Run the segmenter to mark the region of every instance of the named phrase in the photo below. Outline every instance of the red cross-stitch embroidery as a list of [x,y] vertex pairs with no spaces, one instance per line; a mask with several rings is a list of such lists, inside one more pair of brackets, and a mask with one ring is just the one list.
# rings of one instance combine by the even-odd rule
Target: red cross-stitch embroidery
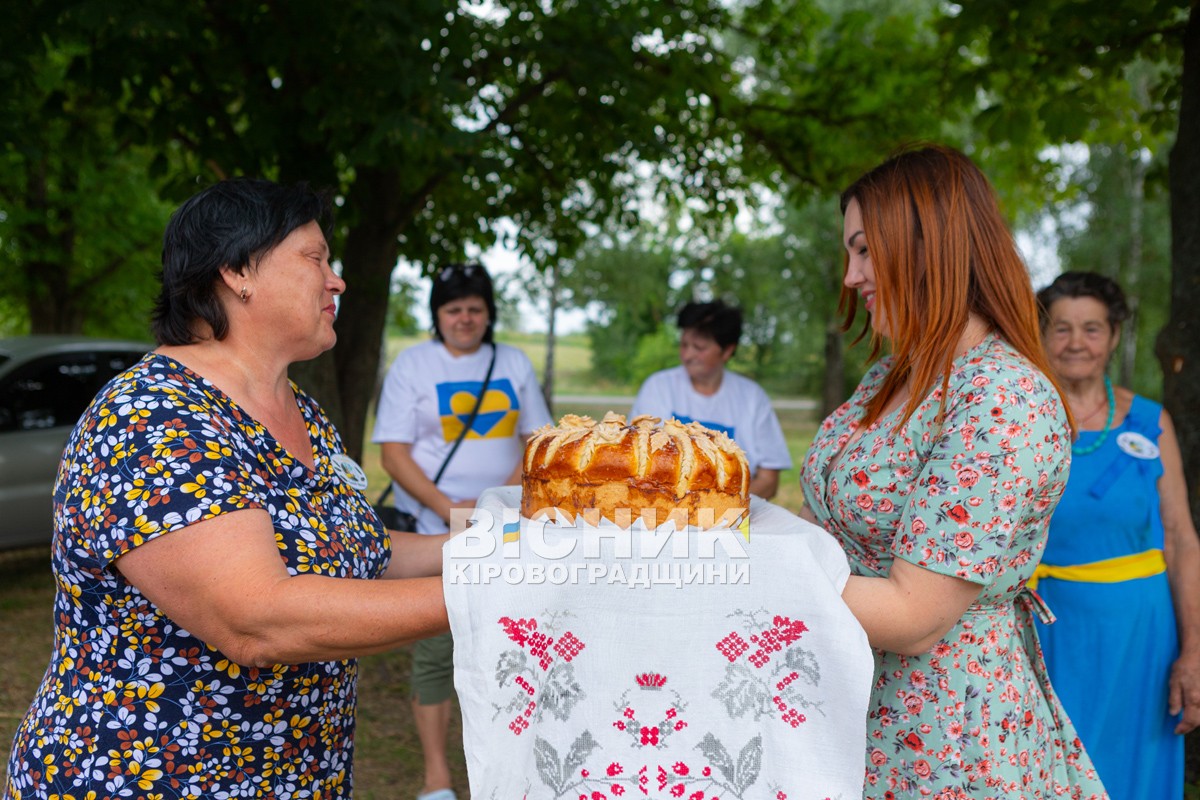
[[[507,726],[513,735],[519,736],[547,710],[558,719],[566,719],[574,705],[585,695],[576,679],[571,661],[585,648],[585,643],[569,630],[557,638],[539,629],[537,618],[512,619],[506,616],[498,620],[508,638],[519,647],[501,653],[496,676],[500,686],[511,685],[516,689],[503,706],[493,704],[497,715],[513,714]],[[552,632],[560,615],[551,614],[546,629]]]
[[507,637],[517,647],[501,652],[496,674],[501,686],[511,687],[512,695],[505,705],[494,705],[497,717],[508,714],[507,728],[515,735],[535,736],[538,777],[556,800],[625,800],[629,797],[682,798],[689,800],[746,800],[751,797],[789,800],[789,792],[763,775],[763,733],[754,734],[747,742],[733,742],[727,731],[703,733],[698,742],[685,738],[682,752],[675,738],[690,725],[685,716],[689,703],[719,701],[731,718],[776,716],[787,726],[798,727],[819,704],[806,699],[801,689],[818,685],[821,671],[813,653],[797,646],[808,628],[804,622],[761,610],[750,612],[736,610],[729,615],[741,621],[742,631],[730,631],[714,645],[727,664],[722,684],[704,697],[683,699],[666,674],[652,669],[631,674],[631,684],[612,702],[616,716],[610,724],[627,746],[623,756],[598,741],[584,725],[572,737],[545,739],[547,728],[535,729],[546,714],[567,722],[574,707],[587,698],[573,671],[586,644],[573,632],[555,630],[563,615],[547,612],[541,619],[501,617],[499,621]]
[[[800,710],[820,707],[807,699],[800,686],[794,685],[799,678],[813,687],[820,681],[820,671],[813,654],[796,646],[808,628],[804,622],[782,615],[774,615],[769,626],[757,621],[767,613],[765,609],[755,612],[737,611],[729,616],[743,618],[749,643],[734,630],[717,642],[716,647],[730,663],[724,679],[713,694],[723,702],[731,717],[737,718],[749,714],[757,718],[768,712],[772,705],[780,720],[794,728],[807,721],[807,715]],[[742,655],[751,668],[738,661]]]

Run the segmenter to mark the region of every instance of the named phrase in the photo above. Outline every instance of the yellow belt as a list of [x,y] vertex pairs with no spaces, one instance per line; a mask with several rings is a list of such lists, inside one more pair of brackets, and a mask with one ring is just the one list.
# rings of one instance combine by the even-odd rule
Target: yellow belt
[[1078,582],[1112,583],[1148,577],[1166,572],[1166,563],[1161,549],[1152,549],[1143,552],[1074,566],[1055,566],[1042,563],[1037,566],[1027,585],[1031,589],[1036,589],[1039,579],[1046,577]]

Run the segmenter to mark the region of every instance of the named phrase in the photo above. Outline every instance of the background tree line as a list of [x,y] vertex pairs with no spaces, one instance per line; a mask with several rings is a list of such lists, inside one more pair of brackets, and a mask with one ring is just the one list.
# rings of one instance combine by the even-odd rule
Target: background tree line
[[[641,230],[617,243],[605,235],[594,238],[560,268],[559,290],[568,306],[592,309],[587,327],[596,381],[637,386],[648,374],[677,362],[677,333],[672,314],[687,300],[720,297],[741,305],[746,310],[746,332],[734,366],[777,392],[827,398],[826,407],[842,402],[864,366],[852,356],[848,367],[835,361],[842,337],[836,308],[840,286],[839,211],[833,197],[815,195],[804,207],[780,206],[772,223],[750,232],[729,229],[716,244],[700,243],[690,232]],[[1119,146],[1097,145],[1079,154],[1062,153],[1064,177],[1060,202],[1025,215],[1024,249],[1044,257],[1055,254],[1063,270],[1099,271],[1117,279],[1128,292],[1132,314],[1113,367],[1117,381],[1155,399],[1162,396],[1162,368],[1154,356],[1155,336],[1166,324],[1170,293],[1170,210],[1165,181],[1165,158]],[[1037,289],[1052,278],[1046,270],[1034,274]]]

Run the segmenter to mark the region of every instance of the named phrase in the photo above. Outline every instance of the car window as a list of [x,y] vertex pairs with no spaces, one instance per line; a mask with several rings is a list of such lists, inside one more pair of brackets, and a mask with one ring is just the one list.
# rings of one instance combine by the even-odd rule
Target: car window
[[17,368],[0,382],[0,432],[23,431],[74,425],[87,405],[105,383],[115,375],[141,359],[142,352],[102,352],[88,351],[45,355]]

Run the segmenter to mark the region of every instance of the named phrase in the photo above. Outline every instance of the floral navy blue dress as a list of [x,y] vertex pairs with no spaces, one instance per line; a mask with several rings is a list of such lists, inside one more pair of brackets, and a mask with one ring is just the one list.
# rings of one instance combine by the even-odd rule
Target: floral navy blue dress
[[8,766],[5,800],[41,798],[190,798],[213,797],[330,798],[350,796],[358,662],[350,660],[253,668],[238,664],[173,623],[114,569],[114,560],[142,543],[220,514],[247,508],[263,508],[272,515],[280,554],[290,572],[368,579],[381,577],[391,557],[390,539],[340,464],[345,457],[339,436],[314,400],[295,390],[313,445],[315,471],[293,457],[258,423],[213,385],[168,358],[153,353],[108,384],[82,416],[65,449],[54,496],[55,643],[50,666],[16,734]]

